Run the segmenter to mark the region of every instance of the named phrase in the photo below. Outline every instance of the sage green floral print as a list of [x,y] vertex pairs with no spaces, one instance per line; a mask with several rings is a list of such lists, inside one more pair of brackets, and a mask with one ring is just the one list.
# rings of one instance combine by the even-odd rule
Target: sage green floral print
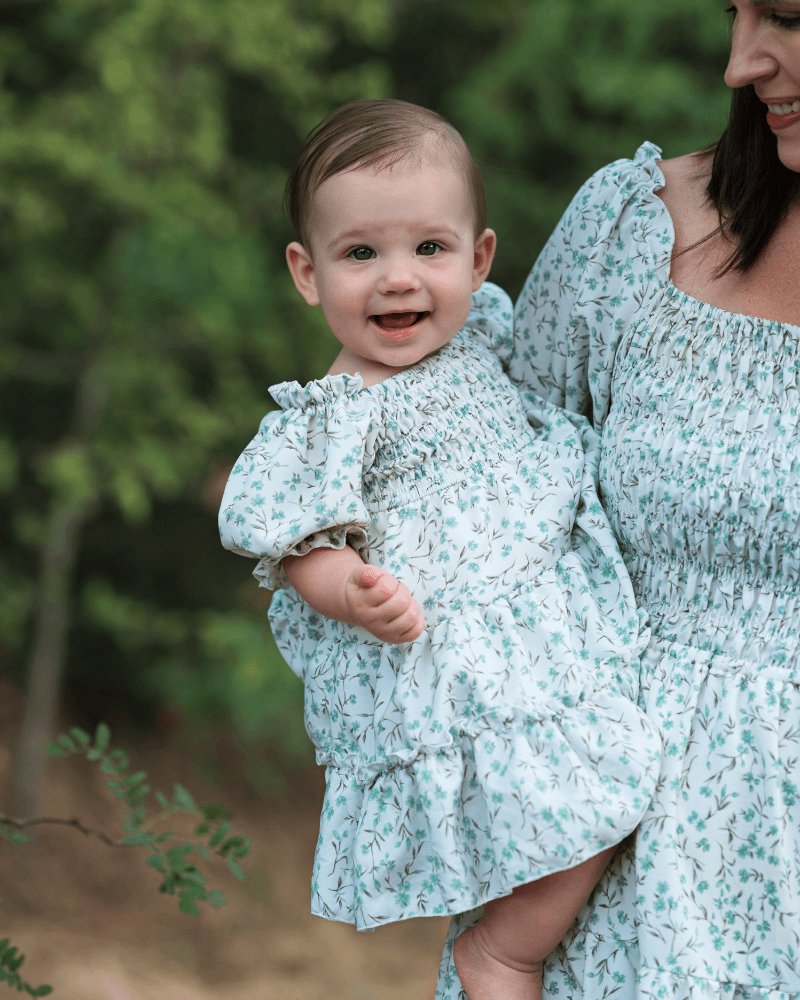
[[[601,437],[600,496],[620,543],[639,603],[649,614],[653,637],[641,663],[641,705],[663,734],[665,753],[655,796],[629,848],[618,855],[569,936],[546,968],[545,995],[563,1000],[719,1000],[788,1000],[800,997],[800,700],[798,665],[800,590],[800,327],[722,311],[680,292],[668,280],[674,235],[671,220],[656,192],[664,185],[656,147],[645,143],[635,156],[599,171],[578,193],[536,264],[518,303],[511,371],[518,380],[557,404],[591,415]],[[437,1000],[463,998],[449,955],[454,927],[442,964]]]
[[[597,450],[586,455],[581,436],[595,440],[586,421],[571,419],[532,393],[519,394],[502,370],[511,348],[511,302],[501,290],[486,283],[477,295],[470,324],[436,354],[376,385],[364,388],[359,376],[330,376],[304,386],[288,382],[270,389],[281,410],[269,414],[231,473],[219,520],[225,546],[260,559],[254,574],[269,588],[279,587],[269,610],[274,636],[289,664],[304,681],[306,726],[328,777],[312,883],[312,912],[364,928],[414,916],[457,913],[508,893],[517,885],[577,864],[627,836],[644,813],[658,773],[661,739],[636,705],[639,654],[647,639],[618,549],[595,492]],[[426,611],[426,631],[415,642],[388,646],[361,629],[319,616],[287,585],[279,564],[284,555],[348,544],[404,581]]]

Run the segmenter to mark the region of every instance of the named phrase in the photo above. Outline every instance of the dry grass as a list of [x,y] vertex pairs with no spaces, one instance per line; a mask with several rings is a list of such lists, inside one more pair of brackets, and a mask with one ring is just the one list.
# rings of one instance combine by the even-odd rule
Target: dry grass
[[[157,875],[125,852],[88,840],[72,829],[42,831],[33,847],[0,846],[0,936],[10,935],[27,957],[23,970],[34,984],[47,981],[56,987],[53,1000],[428,1000],[446,927],[445,920],[419,920],[360,935],[350,927],[312,918],[308,912],[309,882],[321,787],[316,774],[296,793],[293,802],[276,809],[242,796],[239,802],[186,778],[199,801],[223,801],[234,810],[236,830],[252,838],[255,847],[247,862],[247,879],[241,886],[220,869],[218,882],[230,903],[218,912],[209,910],[198,920],[179,914],[174,900],[157,893]],[[102,782],[77,762],[61,761],[51,763],[46,812],[55,815],[78,816],[96,826],[113,827],[114,805],[103,792]],[[164,776],[153,773],[153,747],[134,747],[128,739],[124,744],[162,788],[180,774],[180,761]],[[0,781],[4,785],[10,760],[10,733],[0,730]]]

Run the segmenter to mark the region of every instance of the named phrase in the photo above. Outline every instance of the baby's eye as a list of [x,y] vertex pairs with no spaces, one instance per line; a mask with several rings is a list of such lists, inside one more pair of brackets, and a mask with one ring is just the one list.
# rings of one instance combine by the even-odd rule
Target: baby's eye
[[438,242],[432,241],[427,241],[420,244],[417,248],[417,254],[424,256],[434,256],[443,250],[443,247]]
[[376,256],[375,252],[370,248],[366,246],[360,246],[352,249],[348,252],[347,256],[358,261],[364,261],[372,259]]

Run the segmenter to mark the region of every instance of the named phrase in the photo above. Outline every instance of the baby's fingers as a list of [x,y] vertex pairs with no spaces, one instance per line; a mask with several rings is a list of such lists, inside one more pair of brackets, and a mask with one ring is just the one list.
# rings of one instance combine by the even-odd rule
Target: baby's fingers
[[424,619],[417,603],[412,598],[405,610],[391,620],[387,620],[379,613],[383,611],[383,606],[374,615],[374,620],[365,626],[377,637],[386,643],[401,643],[410,642],[418,638],[424,630]]
[[406,586],[380,567],[367,566],[361,571],[358,581],[358,597],[366,612],[361,622],[380,639],[389,642],[406,642],[418,638],[424,627],[424,620],[421,610]]
[[396,596],[402,590],[407,591],[399,581],[385,570],[374,566],[366,565],[361,572],[358,585],[361,592],[360,597],[369,606],[378,607]]
[[387,630],[391,631],[394,637],[390,641],[398,643],[410,642],[418,638],[424,630],[424,619],[421,611],[416,602],[412,599],[411,604],[405,612],[387,626]]

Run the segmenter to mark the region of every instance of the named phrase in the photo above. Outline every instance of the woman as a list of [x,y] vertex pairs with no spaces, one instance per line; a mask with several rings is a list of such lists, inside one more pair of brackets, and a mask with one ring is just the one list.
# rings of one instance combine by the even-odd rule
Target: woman
[[[600,489],[641,604],[650,614],[653,638],[641,666],[641,704],[663,732],[664,761],[656,795],[632,845],[618,854],[569,937],[547,965],[544,994],[564,1000],[709,997],[785,1000],[800,996],[800,703],[798,659],[800,608],[800,0],[741,0],[733,5],[732,51],[724,80],[734,90],[730,126],[714,150],[662,163],[651,144],[596,174],[579,192],[545,248],[518,302],[514,376],[557,403],[590,414],[601,437]],[[455,926],[443,961],[437,1000],[463,997],[449,957]]]

